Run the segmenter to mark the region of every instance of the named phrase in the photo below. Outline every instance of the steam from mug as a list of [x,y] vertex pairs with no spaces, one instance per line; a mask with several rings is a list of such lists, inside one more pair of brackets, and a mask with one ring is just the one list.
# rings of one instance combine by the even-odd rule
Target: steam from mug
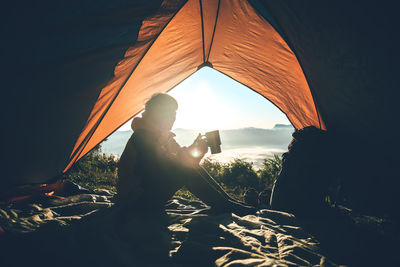
[[205,133],[206,138],[208,146],[209,146],[212,154],[213,154],[221,153],[221,141],[220,137],[219,130],[214,130],[216,131],[212,131]]

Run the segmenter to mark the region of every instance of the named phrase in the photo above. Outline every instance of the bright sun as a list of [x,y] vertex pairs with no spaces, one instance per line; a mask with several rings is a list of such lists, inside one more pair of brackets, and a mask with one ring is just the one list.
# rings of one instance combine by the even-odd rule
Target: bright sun
[[169,93],[179,102],[179,107],[177,113],[177,119],[174,125],[174,128],[185,128],[199,130],[209,130],[218,129],[226,116],[225,112],[227,108],[223,102],[218,100],[218,98],[213,91],[207,82],[203,81],[191,90],[179,90],[182,88],[177,88]]

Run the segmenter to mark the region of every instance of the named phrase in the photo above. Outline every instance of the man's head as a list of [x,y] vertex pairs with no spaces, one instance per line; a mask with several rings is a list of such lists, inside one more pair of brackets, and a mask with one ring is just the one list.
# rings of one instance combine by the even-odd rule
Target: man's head
[[157,93],[152,96],[145,104],[145,111],[144,116],[158,126],[162,130],[167,130],[167,131],[171,130],[176,118],[176,111],[178,108],[178,104],[176,100],[171,96],[167,94],[163,93]]

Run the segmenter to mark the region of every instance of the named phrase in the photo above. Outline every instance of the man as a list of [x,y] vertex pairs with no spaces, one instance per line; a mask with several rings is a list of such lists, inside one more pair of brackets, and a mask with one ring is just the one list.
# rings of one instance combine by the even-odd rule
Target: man
[[146,104],[141,118],[135,118],[132,123],[133,133],[120,158],[117,189],[117,203],[122,206],[146,213],[164,213],[166,201],[170,199],[176,191],[185,186],[195,195],[211,207],[213,212],[225,212],[229,211],[244,214],[254,212],[255,209],[231,198],[205,170],[198,164],[208,150],[207,142],[199,135],[190,147],[181,147],[174,139],[174,135],[171,130],[176,118],[176,112],[178,108],[177,100],[167,94],[155,94]]

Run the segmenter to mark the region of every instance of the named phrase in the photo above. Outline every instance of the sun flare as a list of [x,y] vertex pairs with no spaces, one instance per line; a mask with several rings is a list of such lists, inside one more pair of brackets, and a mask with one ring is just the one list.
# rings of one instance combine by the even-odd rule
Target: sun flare
[[218,129],[221,124],[223,124],[226,108],[224,103],[222,103],[215,94],[210,86],[205,80],[200,83],[192,91],[186,90],[174,90],[169,93],[178,100],[179,106],[177,113],[177,119],[174,128],[185,128],[201,130],[207,130]]
[[[242,85],[210,68],[204,67],[187,79],[168,92],[172,96],[178,101],[179,107],[177,113],[177,119],[172,129],[182,128],[187,129],[197,130],[202,133],[213,130],[234,129],[249,127],[266,128],[272,128],[276,123],[285,124],[290,123],[284,114],[266,99]],[[121,130],[130,130],[131,120],[119,129]]]

